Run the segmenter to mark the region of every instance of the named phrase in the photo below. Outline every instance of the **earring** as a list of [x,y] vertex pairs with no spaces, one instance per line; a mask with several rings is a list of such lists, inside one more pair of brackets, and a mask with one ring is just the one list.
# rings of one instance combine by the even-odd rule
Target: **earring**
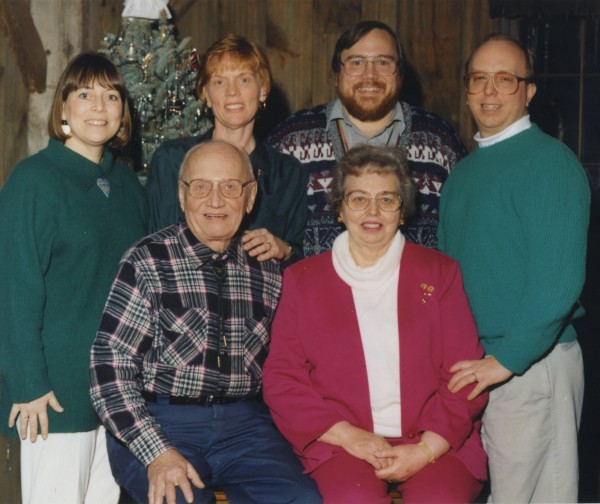
[[343,217],[340,215],[338,215],[337,220],[339,223],[343,223]]
[[405,222],[402,216],[401,216],[399,220],[399,226],[403,226]]
[[67,136],[69,136],[71,132],[71,128],[70,127],[65,119],[62,119],[61,122],[61,129],[63,133]]
[[265,111],[267,107],[266,102],[267,101],[260,101],[259,104],[259,108],[261,111]]

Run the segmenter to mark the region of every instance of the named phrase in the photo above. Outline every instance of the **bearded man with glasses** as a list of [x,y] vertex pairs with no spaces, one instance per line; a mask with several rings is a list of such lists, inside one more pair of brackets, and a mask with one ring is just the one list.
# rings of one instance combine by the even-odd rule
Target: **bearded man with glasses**
[[492,34],[476,48],[466,63],[464,79],[468,105],[478,126],[477,150],[459,163],[445,184],[440,206],[439,248],[458,261],[463,273],[465,288],[486,354],[484,359],[459,361],[453,366],[449,389],[454,392],[475,385],[468,398],[473,399],[489,389],[489,404],[483,416],[482,437],[489,459],[492,502],[577,502],[578,481],[577,432],[581,415],[584,383],[581,351],[571,321],[583,313],[577,299],[584,284],[587,233],[590,207],[590,190],[584,171],[572,151],[556,139],[549,137],[530,121],[528,107],[536,92],[533,56],[527,48],[511,37]]
[[280,295],[282,280],[277,259],[260,260],[246,253],[239,229],[245,214],[251,211],[258,190],[249,157],[244,150],[219,139],[197,145],[187,152],[180,171],[179,198],[185,219],[141,240],[126,253],[108,299],[91,354],[91,399],[108,432],[108,453],[114,477],[137,502],[156,504],[181,502],[214,503],[214,487],[224,488],[231,502],[280,503],[283,495],[286,502],[319,504],[322,500],[288,444],[276,429],[261,398],[262,368],[268,350],[270,327]]
[[361,21],[346,31],[337,41],[331,64],[338,98],[332,102],[297,112],[277,126],[269,135],[267,142],[281,152],[294,156],[301,162],[309,175],[308,200],[308,217],[304,240],[305,256],[322,253],[330,249],[341,228],[336,222],[336,217],[327,204],[327,193],[336,164],[350,148],[360,144],[398,147],[406,152],[411,170],[419,189],[416,215],[403,227],[403,233],[410,241],[435,248],[440,190],[453,166],[468,153],[453,127],[439,116],[398,100],[405,73],[405,56],[396,33],[387,25],[378,21]]

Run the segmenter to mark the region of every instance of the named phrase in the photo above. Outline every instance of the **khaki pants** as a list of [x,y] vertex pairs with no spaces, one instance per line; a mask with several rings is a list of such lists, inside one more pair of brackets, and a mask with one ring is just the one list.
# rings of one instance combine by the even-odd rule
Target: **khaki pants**
[[578,492],[578,470],[577,433],[581,416],[584,386],[582,357],[579,344],[575,341],[555,346],[549,355],[534,365],[521,376],[515,376],[507,383],[491,391],[489,403],[483,417],[482,439],[489,458],[491,493],[489,502],[496,504],[510,503],[515,504],[528,502],[565,503],[577,502]]

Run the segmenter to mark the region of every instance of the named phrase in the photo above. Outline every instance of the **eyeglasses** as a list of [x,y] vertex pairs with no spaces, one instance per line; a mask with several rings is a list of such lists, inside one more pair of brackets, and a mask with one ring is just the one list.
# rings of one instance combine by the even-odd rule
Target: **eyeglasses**
[[489,79],[492,78],[494,88],[500,93],[507,95],[511,95],[516,93],[521,82],[531,83],[534,80],[530,77],[523,78],[508,72],[498,72],[494,73],[480,72],[471,72],[464,76],[464,83],[469,94],[476,94],[482,92],[485,88]]
[[389,76],[394,74],[397,70],[397,60],[390,56],[374,56],[370,57],[362,56],[351,56],[342,63],[341,64],[347,76],[354,77],[362,75],[365,71],[369,62],[373,63],[373,67],[378,74],[382,76]]
[[215,185],[218,187],[221,195],[226,198],[231,199],[239,198],[242,194],[244,187],[254,182],[254,180],[250,180],[244,183],[237,179],[215,180],[197,179],[193,179],[188,182],[180,179],[180,182],[187,186],[190,196],[197,199],[208,197]]
[[385,191],[377,193],[375,196],[368,192],[358,190],[347,193],[344,197],[345,202],[351,210],[365,210],[370,204],[371,200],[375,200],[377,208],[382,211],[389,212],[393,212],[400,209],[402,202],[402,198],[398,193]]

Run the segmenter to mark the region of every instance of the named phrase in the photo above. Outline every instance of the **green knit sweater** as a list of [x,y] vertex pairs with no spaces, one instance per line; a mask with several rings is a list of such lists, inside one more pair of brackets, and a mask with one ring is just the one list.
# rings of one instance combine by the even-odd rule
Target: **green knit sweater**
[[589,220],[590,192],[585,174],[579,162],[568,148],[533,125],[529,129],[491,146],[480,148],[457,164],[442,190],[438,236],[439,248],[457,260],[461,266],[466,290],[486,353],[495,356],[501,364],[519,375],[541,357],[557,342],[568,342],[577,337],[569,321],[576,315],[577,300],[584,283],[587,228]]
[[[49,408],[50,433],[90,431],[100,424],[89,399],[89,372],[90,350],[119,261],[125,250],[145,233],[147,213],[144,194],[135,174],[125,165],[113,163],[113,156],[106,151],[100,164],[95,164],[54,140],[50,140],[48,147],[18,164],[0,194],[0,430],[7,433],[7,422],[11,403],[28,402],[53,390],[65,411],[59,415]],[[111,185],[110,197],[106,197],[96,184],[99,177],[107,178]]]

